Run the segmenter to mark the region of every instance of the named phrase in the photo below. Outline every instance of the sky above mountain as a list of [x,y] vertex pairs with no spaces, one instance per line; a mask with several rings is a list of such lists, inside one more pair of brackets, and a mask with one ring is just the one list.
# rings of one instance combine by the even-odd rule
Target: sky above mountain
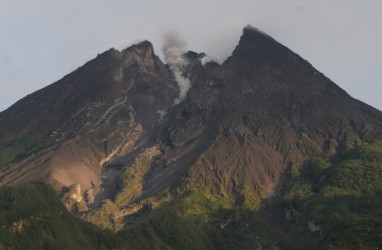
[[188,49],[206,53],[216,60],[221,62],[230,55],[240,37],[243,27],[249,24],[262,30],[306,59],[354,97],[382,110],[381,85],[382,69],[382,0],[360,0],[244,0],[236,1],[220,0],[200,1],[163,0],[159,1],[120,0],[106,1],[100,0],[62,1],[40,0],[31,1],[23,0],[1,0],[0,18],[0,111],[5,109],[24,96],[56,81],[77,68],[100,53],[112,47],[122,49],[132,44],[146,39],[151,41],[157,54],[163,59],[161,48],[167,31],[176,31],[187,41]]

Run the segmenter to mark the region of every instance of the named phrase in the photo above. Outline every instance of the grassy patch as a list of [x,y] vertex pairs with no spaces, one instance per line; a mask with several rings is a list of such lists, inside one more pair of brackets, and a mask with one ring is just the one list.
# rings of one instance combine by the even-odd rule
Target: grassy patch
[[354,148],[333,157],[331,161],[320,159],[312,160],[311,164],[304,170],[304,174],[296,178],[290,178],[283,191],[283,204],[286,209],[291,208],[297,209],[301,216],[301,222],[290,231],[289,238],[297,237],[297,241],[286,240],[286,245],[291,248],[300,248],[319,249],[331,246],[341,249],[382,249],[382,146],[378,144],[373,144]]
[[0,169],[11,162],[21,160],[33,153],[36,152],[46,146],[46,143],[31,135],[22,137],[9,141],[0,141]]
[[13,249],[107,249],[119,247],[122,241],[110,232],[104,231],[89,223],[77,219],[67,212],[65,208],[58,198],[53,189],[47,184],[40,182],[34,182],[18,187],[0,187],[0,244]]
[[154,157],[160,153],[159,149],[153,147],[147,149],[142,153],[137,156],[133,162],[128,166],[126,170],[121,177],[121,184],[120,182],[121,189],[118,193],[115,199],[115,203],[120,206],[128,204],[131,199],[137,194],[139,194],[142,190],[144,177],[150,169],[151,164]]

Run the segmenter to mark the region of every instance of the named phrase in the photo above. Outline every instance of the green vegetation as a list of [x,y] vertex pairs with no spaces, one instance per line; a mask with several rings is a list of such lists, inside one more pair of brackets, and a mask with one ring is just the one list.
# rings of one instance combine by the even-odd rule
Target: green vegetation
[[258,248],[269,249],[274,245],[275,240],[271,236],[270,232],[265,229],[257,214],[251,210],[233,209],[219,209],[209,215],[208,221],[203,221],[202,219],[195,216],[191,218],[183,216],[176,208],[166,208],[153,212],[151,216],[137,223],[127,230],[119,232],[119,235],[126,240],[128,249],[217,249],[221,250],[236,249],[254,249]]
[[115,203],[118,205],[124,205],[128,203],[136,194],[142,192],[143,180],[144,176],[150,169],[150,165],[154,157],[161,152],[155,147],[147,148],[143,153],[139,154],[126,170],[121,178],[120,189],[115,199]]
[[331,160],[314,159],[309,166],[301,171],[301,175],[290,178],[284,189],[283,196],[283,205],[286,210],[295,209],[298,213],[298,218],[289,218],[294,225],[287,238],[299,240],[294,242],[286,240],[288,248],[320,249],[335,246],[339,249],[382,249],[382,144],[373,144],[354,148],[343,153],[333,156]]
[[34,182],[18,187],[4,187],[0,188],[0,246],[7,247],[14,249],[105,249],[116,248],[121,245],[120,239],[110,232],[101,230],[89,223],[81,221],[68,213],[63,205],[60,201],[52,188],[47,184],[40,182]]
[[[0,187],[0,248],[25,249],[255,249],[328,249],[382,249],[382,145],[374,144],[354,148],[332,156],[328,159],[316,158],[301,170],[292,165],[288,180],[282,191],[281,202],[284,214],[276,215],[276,220],[281,220],[280,225],[272,226],[273,221],[268,216],[277,211],[270,207],[263,211],[258,209],[257,196],[253,195],[250,187],[244,184],[238,189],[235,204],[224,186],[213,185],[206,179],[200,179],[197,171],[185,178],[182,185],[164,191],[141,202],[153,205],[154,209],[133,213],[127,217],[119,216],[124,210],[111,201],[105,200],[102,207],[95,211],[93,219],[104,227],[121,231],[111,232],[80,220],[68,213],[51,187],[41,182],[34,182],[18,187]],[[157,152],[154,150],[143,153],[141,162],[135,162],[133,166],[141,164],[148,165]],[[124,184],[139,188],[141,184],[135,181],[134,172],[126,173]],[[282,233],[279,228],[285,215],[288,215],[289,225]],[[130,199],[127,189],[122,200],[121,205]],[[206,169],[201,164],[200,169]],[[128,227],[121,228],[126,223]]]
[[128,230],[123,231],[118,234],[123,238],[126,239],[128,249],[212,249],[213,247],[212,243],[205,231],[195,223],[179,215],[175,209],[164,209],[157,212],[148,218],[138,223]]
[[206,229],[216,249],[228,250],[231,249],[278,249],[276,246],[276,238],[263,222],[258,213],[248,209],[235,208],[233,209],[220,209],[211,214],[209,223],[207,225]]
[[0,248],[23,249],[250,249],[256,246],[270,246],[274,241],[268,237],[270,232],[265,231],[257,216],[253,211],[237,209],[218,209],[209,214],[207,221],[196,216],[190,217],[183,215],[177,207],[165,207],[153,211],[145,217],[139,219],[131,226],[117,233],[102,229],[74,217],[66,210],[51,187],[43,182],[34,182],[18,187],[0,187]]
[[25,158],[31,154],[41,149],[45,146],[45,143],[40,141],[34,136],[25,136],[9,141],[0,141],[0,168],[4,167],[5,165],[14,161],[21,160]]
[[120,211],[119,207],[115,205],[112,201],[106,199],[104,200],[103,200],[101,205],[99,208],[95,209],[91,212],[91,215],[87,217],[87,220],[92,223],[104,229],[109,229],[115,231],[119,229],[123,226],[122,223],[118,223],[116,219],[117,215]]

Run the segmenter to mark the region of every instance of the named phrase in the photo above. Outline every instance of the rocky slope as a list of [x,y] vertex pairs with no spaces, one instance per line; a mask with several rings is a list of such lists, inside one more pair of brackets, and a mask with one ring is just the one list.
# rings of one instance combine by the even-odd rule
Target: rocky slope
[[[208,135],[213,137],[209,145],[203,141],[202,146],[208,146],[198,158],[204,167],[198,170],[190,168],[205,178],[225,186],[224,189],[231,194],[242,185],[253,193],[260,191],[265,196],[272,194],[283,172],[293,165],[300,167],[313,156],[333,153],[354,145],[370,142],[381,137],[381,112],[354,99],[297,55],[268,36],[252,28],[247,27],[238,45],[231,56],[222,65],[208,64],[203,68],[198,62],[192,63],[188,72],[193,84],[186,101],[174,111],[174,117],[167,129],[169,142],[177,151],[180,147],[195,143],[204,136]],[[235,201],[235,196],[229,198]]]
[[105,52],[67,76],[53,84],[22,99],[0,115],[0,139],[6,145],[12,145],[16,138],[31,137],[41,145],[27,157],[21,160],[17,160],[17,155],[3,166],[1,176],[3,184],[16,184],[39,178],[46,178],[56,185],[63,187],[78,183],[84,192],[95,187],[101,180],[101,172],[103,164],[120,154],[130,151],[139,139],[143,142],[149,134],[158,124],[160,117],[159,111],[170,106],[177,94],[177,86],[167,68],[154,53],[151,43],[145,41],[120,52],[114,49]]

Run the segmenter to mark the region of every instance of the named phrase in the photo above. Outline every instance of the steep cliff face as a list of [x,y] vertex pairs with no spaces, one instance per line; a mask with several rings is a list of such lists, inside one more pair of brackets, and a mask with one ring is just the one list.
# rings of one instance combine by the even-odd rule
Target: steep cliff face
[[[199,214],[219,208],[243,208],[258,212],[264,199],[277,195],[285,172],[292,168],[299,169],[315,156],[332,155],[347,148],[380,140],[382,136],[382,112],[354,99],[300,57],[267,35],[251,27],[245,27],[238,45],[230,56],[222,65],[204,60],[206,55],[188,51],[183,58],[188,62],[182,75],[190,80],[191,87],[184,101],[174,105],[179,92],[173,73],[154,53],[152,45],[146,41],[130,47],[120,52],[113,49],[107,51],[57,82],[21,100],[13,106],[0,114],[0,139],[4,148],[16,150],[1,167],[0,172],[1,183],[7,185],[20,183],[39,178],[45,178],[59,189],[78,183],[82,191],[82,202],[86,202],[90,210],[80,214],[96,223],[116,229],[132,224],[139,215],[146,215],[156,208],[177,204],[185,214]],[[23,142],[25,137],[38,141],[32,146]],[[17,154],[18,148],[27,149],[28,154]]]

